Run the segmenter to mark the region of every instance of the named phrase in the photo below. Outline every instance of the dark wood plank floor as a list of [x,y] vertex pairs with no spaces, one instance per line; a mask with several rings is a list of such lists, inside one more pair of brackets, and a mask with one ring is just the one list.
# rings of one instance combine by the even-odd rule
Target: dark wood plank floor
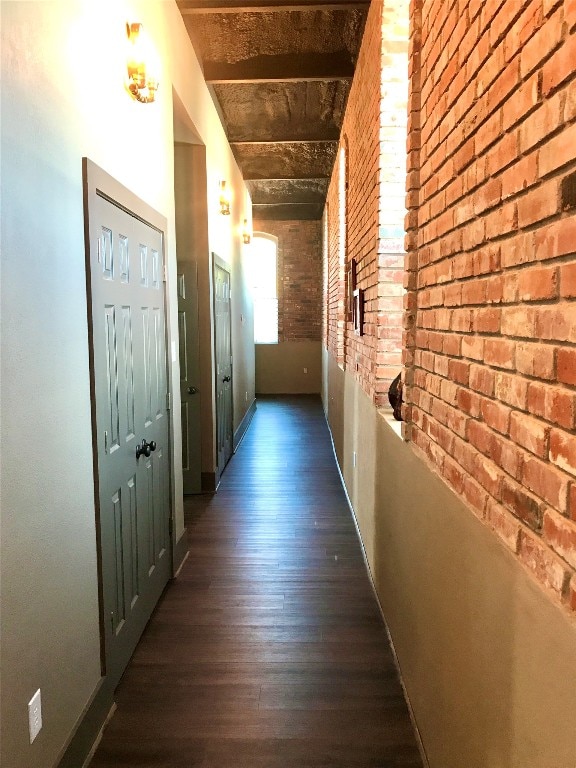
[[117,708],[92,763],[92,768],[126,767],[153,768],[421,768],[421,762],[381,617],[370,586],[357,537],[338,474],[319,398],[312,397],[259,399],[257,413],[238,451],[227,467],[217,495],[188,498],[185,504],[191,554],[178,580],[169,586],[142,639],[117,691]]

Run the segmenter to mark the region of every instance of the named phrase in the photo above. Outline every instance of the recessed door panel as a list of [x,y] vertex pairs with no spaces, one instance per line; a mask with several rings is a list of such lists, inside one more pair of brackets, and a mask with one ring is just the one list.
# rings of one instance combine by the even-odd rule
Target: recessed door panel
[[163,357],[163,341],[162,336],[163,320],[158,307],[153,307],[153,331],[151,339],[152,389],[153,416],[157,419],[161,419],[164,413],[166,392],[162,363]]
[[190,467],[190,457],[189,434],[190,425],[189,420],[189,406],[187,402],[181,402],[181,422],[182,444],[182,464],[183,472],[189,471]]
[[140,244],[139,248],[140,256],[140,283],[142,287],[147,288],[149,279],[148,274],[148,250],[146,245]]
[[179,342],[179,353],[180,373],[181,381],[188,381],[190,374],[188,363],[187,344],[187,319],[185,311],[179,311],[178,314]]
[[120,281],[123,283],[128,283],[130,279],[129,250],[129,245],[127,236],[123,235],[119,235],[119,263]]
[[101,232],[100,240],[97,246],[99,251],[99,258],[102,268],[102,276],[104,279],[111,280],[113,279],[113,235],[112,230],[103,226]]
[[160,255],[158,251],[154,249],[151,250],[152,260],[152,287],[156,289],[160,289],[161,280],[160,275]]
[[127,490],[127,513],[126,517],[127,521],[125,538],[126,540],[126,549],[129,553],[129,557],[126,564],[126,570],[129,575],[129,580],[127,580],[127,601],[132,610],[139,595],[139,563],[138,540],[138,513],[136,483],[136,477],[134,476],[128,479],[126,486]]
[[148,576],[152,575],[155,565],[155,536],[154,521],[155,513],[154,504],[153,473],[153,459],[152,461],[152,457],[141,459],[140,472],[142,478],[140,484],[141,494],[139,509],[145,509],[147,513],[141,522],[140,529],[142,536],[142,543],[147,566]]
[[144,400],[143,404],[145,419],[145,426],[149,426],[152,422],[152,376],[151,353],[151,348],[150,309],[147,307],[141,307],[142,327],[142,348],[141,352],[142,366],[142,379],[144,390]]
[[114,632],[117,634],[125,618],[124,583],[124,562],[125,556],[123,544],[122,512],[121,493],[121,488],[113,494],[111,501],[111,509],[114,531],[114,553],[115,557],[114,582],[114,598],[113,610],[111,618]]
[[116,322],[116,310],[115,306],[105,305],[104,310],[105,338],[106,350],[106,372],[107,394],[107,433],[105,441],[108,452],[113,453],[119,446],[119,405],[118,356]]
[[168,545],[165,526],[163,525],[163,521],[165,513],[164,504],[164,500],[166,496],[166,491],[165,487],[166,479],[165,454],[163,449],[159,449],[155,453],[153,461],[154,525],[154,538],[155,548],[154,550],[155,560],[161,559]]
[[131,306],[122,306],[122,313],[123,348],[124,364],[124,376],[123,387],[125,395],[125,409],[126,425],[125,438],[127,442],[135,438],[135,414],[134,391],[134,373],[132,333],[131,310]]

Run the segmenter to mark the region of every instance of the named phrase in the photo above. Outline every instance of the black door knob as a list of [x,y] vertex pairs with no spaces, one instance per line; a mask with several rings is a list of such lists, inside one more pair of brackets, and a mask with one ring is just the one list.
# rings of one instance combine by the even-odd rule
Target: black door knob
[[223,382],[229,382],[231,381],[231,377],[230,376],[226,376],[223,378]]
[[155,451],[157,446],[155,441],[151,441],[148,443],[144,438],[141,444],[137,445],[136,450],[136,459],[138,460],[142,454],[143,456],[149,457],[152,451]]
[[197,387],[191,386],[187,388],[187,390],[188,394],[192,395],[197,393],[198,391]]

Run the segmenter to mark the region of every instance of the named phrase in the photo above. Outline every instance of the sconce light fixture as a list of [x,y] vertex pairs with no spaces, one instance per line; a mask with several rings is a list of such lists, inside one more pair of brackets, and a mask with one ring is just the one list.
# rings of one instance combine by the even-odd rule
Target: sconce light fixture
[[220,198],[219,202],[220,206],[220,213],[223,215],[230,215],[230,202],[228,193],[226,189],[226,181],[222,180],[220,183]]
[[244,244],[249,244],[251,241],[251,235],[250,231],[248,227],[248,223],[247,219],[244,219],[243,234],[242,232],[243,240]]
[[126,28],[129,45],[129,50],[127,66],[128,72],[127,88],[134,99],[142,103],[149,103],[154,102],[159,83],[155,72],[153,63],[154,53],[151,45],[143,29],[143,25],[139,23],[127,23]]

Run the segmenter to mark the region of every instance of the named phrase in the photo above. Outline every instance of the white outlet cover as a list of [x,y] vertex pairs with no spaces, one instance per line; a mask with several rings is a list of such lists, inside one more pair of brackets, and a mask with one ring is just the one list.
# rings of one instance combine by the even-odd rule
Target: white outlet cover
[[41,696],[41,690],[38,689],[28,704],[29,724],[30,744],[34,741],[42,727]]

